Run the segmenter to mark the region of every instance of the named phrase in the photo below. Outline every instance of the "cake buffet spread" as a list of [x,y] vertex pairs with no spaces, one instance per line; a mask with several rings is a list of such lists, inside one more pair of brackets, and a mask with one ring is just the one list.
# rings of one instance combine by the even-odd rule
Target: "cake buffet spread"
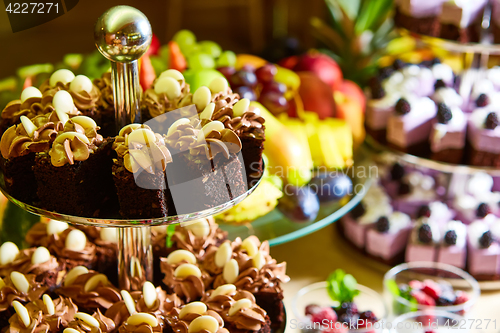
[[[326,333],[439,332],[454,328],[466,332],[497,332],[500,321],[491,310],[497,308],[500,286],[500,75],[500,1],[316,0],[322,10],[294,24],[316,39],[314,43],[286,36],[274,38],[262,52],[243,47],[240,54],[227,49],[229,34],[198,41],[207,34],[196,25],[164,35],[153,12],[149,22],[138,1],[133,7],[114,4],[85,28],[94,32],[94,53],[75,53],[69,45],[50,63],[24,66],[0,82],[0,218],[0,333],[167,332],[179,333],[310,332]],[[277,1],[252,12],[252,25],[273,6],[273,33],[279,35],[279,18],[297,5],[289,1]],[[211,0],[210,4],[223,11],[228,5]],[[474,325],[462,327],[469,319]]]

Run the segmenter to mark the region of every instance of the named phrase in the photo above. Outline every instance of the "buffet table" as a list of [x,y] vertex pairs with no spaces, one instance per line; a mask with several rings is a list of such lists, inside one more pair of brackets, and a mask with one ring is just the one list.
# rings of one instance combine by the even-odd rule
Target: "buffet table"
[[[325,280],[329,273],[338,268],[342,268],[347,272],[353,274],[359,283],[377,291],[383,294],[383,274],[364,264],[359,258],[354,259],[349,255],[350,249],[345,247],[345,242],[341,238],[335,225],[333,224],[319,231],[307,236],[285,244],[273,247],[270,253],[279,261],[287,261],[287,272],[292,280],[284,286],[285,292],[285,304],[287,308],[287,319],[288,323],[286,333],[300,332],[290,328],[290,320],[294,318],[291,308],[291,303],[294,296],[302,287],[312,283]],[[500,332],[500,291],[487,291],[482,293],[480,300],[472,309],[469,318],[498,320],[496,329],[492,328],[481,332]]]

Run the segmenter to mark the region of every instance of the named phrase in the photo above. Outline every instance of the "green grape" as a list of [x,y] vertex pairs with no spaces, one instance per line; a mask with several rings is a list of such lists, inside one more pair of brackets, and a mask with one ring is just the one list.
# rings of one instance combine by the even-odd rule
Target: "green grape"
[[221,47],[216,43],[212,41],[202,41],[197,44],[200,46],[201,52],[206,53],[210,55],[214,58],[218,58],[221,55],[222,51]]
[[196,43],[196,37],[192,31],[184,29],[179,31],[174,35],[173,40],[174,41],[178,44],[181,49],[181,51],[183,47],[187,45],[191,45]]
[[305,185],[308,184],[311,179],[312,175],[312,171],[308,169],[301,168],[301,169],[294,168],[290,168],[288,171],[287,178],[288,183],[292,185],[300,187]]
[[170,61],[169,62],[170,55],[170,51],[169,46],[170,45],[166,44],[162,46],[161,46],[159,51],[159,55],[162,60],[168,65]]
[[209,55],[204,53],[197,53],[199,54],[194,54],[188,57],[187,61],[188,63],[188,67],[193,69],[196,70],[206,69],[210,69],[215,67],[215,62],[213,58]]
[[220,56],[217,61],[217,68],[224,67],[234,67],[236,64],[236,55],[234,52],[230,51],[224,51]]
[[192,45],[187,45],[182,48],[181,47],[181,51],[185,57],[188,57],[199,53],[203,53],[201,51],[201,46],[200,48],[199,44],[190,44]]
[[166,62],[160,57],[152,56],[151,58],[150,56],[151,63],[155,71],[155,73],[157,77],[164,71],[168,69],[168,62]]

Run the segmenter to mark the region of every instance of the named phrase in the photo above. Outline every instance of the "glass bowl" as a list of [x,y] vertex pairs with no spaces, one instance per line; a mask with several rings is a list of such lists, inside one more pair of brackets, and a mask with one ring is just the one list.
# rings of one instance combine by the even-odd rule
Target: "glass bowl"
[[[311,304],[315,304],[324,307],[328,306],[333,307],[339,306],[339,303],[331,299],[327,291],[327,281],[322,281],[307,286],[299,290],[292,300],[292,310],[295,318],[290,321],[289,326],[292,329],[299,329],[305,332],[311,332],[328,331],[328,329],[315,329],[311,330],[306,327],[311,322],[305,314],[306,307]],[[349,332],[363,333],[374,332],[382,332],[382,324],[388,313],[385,303],[381,295],[375,291],[365,286],[357,284],[357,287],[360,293],[353,299],[357,307],[359,312],[372,311],[379,321],[365,328],[349,328],[345,323],[342,331]]]
[[[390,300],[392,304],[392,314],[396,316],[400,314],[413,311],[433,309],[464,315],[473,305],[478,299],[480,295],[480,287],[478,282],[468,273],[454,266],[436,262],[411,262],[396,266],[387,272],[384,277],[384,292]],[[401,284],[407,284],[412,280],[417,280],[422,281],[427,279],[432,280],[436,282],[449,284],[455,291],[459,290],[466,293],[469,299],[462,304],[445,306],[432,306],[413,303],[406,299],[394,293],[391,289],[394,280],[398,286]]]
[[[472,324],[462,317],[452,313],[440,310],[424,310],[404,314],[396,318],[393,322],[386,325],[390,333],[417,333],[432,332],[437,333],[450,332],[473,332],[476,325]],[[481,324],[482,326],[486,326],[486,324]]]

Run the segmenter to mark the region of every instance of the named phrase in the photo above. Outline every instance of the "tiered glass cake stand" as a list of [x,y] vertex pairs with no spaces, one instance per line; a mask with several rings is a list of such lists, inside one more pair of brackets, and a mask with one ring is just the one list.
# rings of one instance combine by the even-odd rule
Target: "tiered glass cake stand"
[[[96,23],[94,35],[97,47],[102,54],[112,62],[112,76],[116,114],[116,128],[121,128],[128,124],[140,121],[139,101],[141,92],[138,79],[138,68],[137,61],[147,50],[151,42],[152,35],[150,23],[143,13],[134,8],[127,6],[116,6],[105,12]],[[87,225],[103,227],[117,227],[118,233],[118,269],[120,289],[130,289],[132,285],[142,285],[142,281],[151,281],[153,276],[152,268],[151,229],[152,225],[184,223],[216,214],[231,207],[245,199],[258,185],[260,178],[241,195],[215,207],[206,210],[162,218],[140,219],[126,219],[120,218],[118,212],[108,218],[92,218],[81,216],[73,216],[45,210],[19,201],[9,195],[6,190],[2,174],[0,180],[0,189],[8,199],[26,211],[48,218],[75,224]]]

